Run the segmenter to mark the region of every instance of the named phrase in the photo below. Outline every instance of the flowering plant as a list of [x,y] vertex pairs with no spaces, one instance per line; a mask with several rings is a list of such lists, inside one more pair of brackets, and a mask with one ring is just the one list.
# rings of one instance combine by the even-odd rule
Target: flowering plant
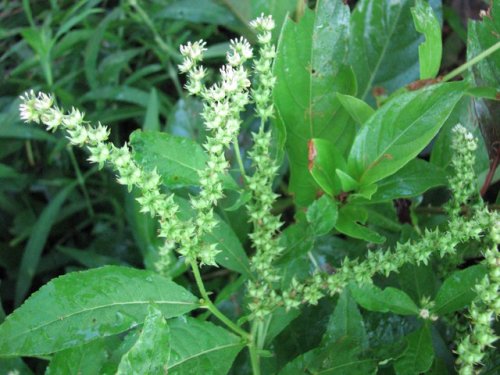
[[[114,265],[71,273],[53,280],[32,295],[0,325],[0,356],[37,356],[50,360],[46,373],[63,373],[66,359],[87,353],[112,353],[101,361],[99,373],[262,373],[297,374],[302,373],[363,374],[387,371],[404,374],[442,371],[443,366],[457,369],[462,374],[473,374],[488,361],[489,349],[497,339],[492,324],[500,312],[498,293],[500,286],[500,216],[479,194],[476,169],[478,152],[485,151],[479,137],[452,117],[459,103],[472,96],[479,100],[491,100],[496,88],[475,86],[474,79],[450,82],[453,78],[489,58],[500,47],[498,42],[448,75],[437,78],[441,51],[439,23],[430,4],[418,0],[414,8],[400,10],[414,16],[415,29],[426,36],[418,51],[421,80],[405,87],[392,87],[379,73],[366,77],[371,68],[359,60],[362,47],[348,53],[349,37],[357,41],[361,18],[370,16],[361,1],[353,14],[339,0],[317,2],[316,12],[305,8],[299,22],[286,19],[277,49],[273,42],[274,18],[262,15],[250,23],[258,47],[255,51],[244,37],[231,40],[219,82],[207,86],[208,69],[202,65],[207,44],[202,40],[181,45],[180,73],[187,75],[186,91],[203,101],[202,117],[207,135],[201,145],[184,142],[180,152],[173,147],[181,139],[164,133],[135,132],[129,143],[118,147],[109,141],[110,129],[101,123],[91,124],[79,109],[62,110],[52,95],[30,91],[21,97],[20,116],[27,123],[45,124],[48,131],[63,131],[71,146],[86,148],[89,162],[112,168],[118,182],[135,194],[141,212],[156,219],[162,245],[152,250],[155,260],[149,271]],[[293,198],[294,218],[291,223],[279,209],[282,190],[275,186],[285,148],[290,170],[289,192]],[[417,157],[438,133],[449,141],[449,177],[438,162]],[[429,221],[419,197],[432,188],[452,193],[439,212],[440,222]],[[300,345],[294,356],[282,353],[292,339],[296,325],[306,326],[309,320],[322,321],[311,343]],[[220,267],[240,276],[214,295],[208,290],[205,270]],[[250,229],[242,233],[248,244],[246,252],[231,223],[220,218],[235,210],[246,217]],[[255,115],[251,149],[241,152],[239,138],[250,106]],[[390,96],[369,90],[385,83]],[[238,299],[236,312],[226,307],[231,296]],[[388,334],[384,325],[404,327],[402,331]],[[330,57],[323,50],[332,39],[336,42]],[[233,172],[229,154],[234,153],[237,172]],[[298,339],[307,341],[307,326]],[[185,183],[169,181],[173,174]],[[182,275],[192,278],[197,290]],[[237,197],[228,206],[228,195]],[[352,16],[352,30],[345,28]],[[443,362],[454,355],[451,365]],[[497,5],[492,16],[500,16]]]

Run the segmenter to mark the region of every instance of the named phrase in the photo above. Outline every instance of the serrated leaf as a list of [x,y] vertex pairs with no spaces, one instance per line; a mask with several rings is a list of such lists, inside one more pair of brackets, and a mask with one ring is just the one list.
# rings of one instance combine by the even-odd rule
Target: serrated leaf
[[362,225],[366,222],[368,215],[365,209],[361,206],[356,206],[348,204],[340,208],[338,218],[335,227],[338,231],[351,237],[360,239],[374,243],[382,243],[385,241],[385,237],[381,236],[376,232],[367,227]]
[[371,203],[376,203],[393,200],[399,198],[408,198],[417,196],[434,187],[441,186],[446,186],[448,181],[444,170],[426,161],[417,158],[411,161],[394,174],[381,180],[377,184],[378,188],[370,200]]
[[388,287],[383,290],[373,285],[364,285],[360,286],[355,284],[350,284],[349,287],[353,297],[360,306],[370,311],[383,312],[383,313],[392,312],[401,315],[418,315],[419,311],[419,308],[407,294],[401,290],[392,287]]
[[153,305],[149,305],[148,314],[145,319],[143,328],[139,337],[133,347],[123,356],[118,368],[117,375],[140,374],[160,374],[167,371],[167,365],[170,355],[170,337],[169,328],[165,319],[159,309]]
[[[362,0],[357,3],[352,15],[351,20],[350,60],[356,75],[358,86],[358,97],[373,104],[373,97],[371,93],[374,88],[380,88],[389,93],[413,81],[417,80],[419,76],[418,45],[424,38],[414,29],[410,7],[414,5],[414,0],[383,1],[377,0]],[[440,1],[432,1],[431,3],[440,5]]]
[[355,79],[351,69],[346,65],[349,31],[349,8],[339,0],[332,1],[318,1],[315,12],[307,9],[298,24],[288,18],[285,22],[278,47],[278,53],[274,68],[277,79],[274,94],[279,120],[285,125],[287,134],[286,149],[289,157],[291,174],[289,187],[298,205],[305,206],[314,200],[318,189],[308,170],[308,149],[307,140],[314,138],[322,138],[334,143],[340,152],[344,153],[351,144],[355,129],[349,116],[336,97],[337,92],[355,94]]
[[308,207],[306,215],[308,221],[315,235],[318,236],[324,235],[331,231],[335,226],[337,219],[338,213],[337,204],[328,196],[325,195],[315,201]]
[[417,91],[407,92],[397,96],[380,108],[367,122],[356,136],[348,158],[349,173],[362,184],[367,185],[378,181],[395,173],[415,157],[426,147],[442,126],[463,94],[466,86],[463,82],[453,82],[426,87]]
[[407,336],[406,338],[408,345],[406,349],[400,358],[399,357],[393,365],[397,375],[416,375],[427,372],[432,365],[434,358],[434,351],[432,343],[432,339],[430,329],[428,325],[424,325],[423,327]]
[[436,295],[435,304],[433,311],[438,315],[442,315],[454,312],[463,308],[470,304],[477,294],[473,288],[486,274],[487,271],[484,265],[476,265],[463,270],[452,273],[443,283]]
[[11,314],[0,327],[0,356],[34,356],[47,354],[83,344],[90,341],[125,331],[142,323],[147,313],[147,308],[150,303],[155,303],[167,318],[178,316],[195,309],[197,298],[183,288],[169,280],[153,272],[117,266],[107,266],[101,268],[71,273],[52,280],[35,293],[20,307]]
[[168,374],[172,375],[197,374],[225,374],[230,368],[234,359],[239,352],[246,344],[239,338],[226,330],[211,323],[202,321],[192,318],[180,318],[169,321],[170,332],[171,336],[171,353],[167,368]]
[[422,0],[416,0],[415,7],[411,8],[411,12],[416,30],[425,36],[425,41],[419,45],[418,51],[419,55],[420,75],[420,80],[435,78],[438,74],[441,63],[442,49],[442,40],[440,23],[433,11],[432,7],[426,2]]
[[[155,167],[162,178],[164,185],[170,188],[178,188],[188,186],[195,186],[199,185],[199,178],[198,171],[205,169],[205,164],[208,159],[207,155],[199,144],[187,138],[173,136],[167,133],[157,132],[148,132],[134,131],[130,137],[130,143],[134,151],[134,158],[140,165],[148,170],[153,170]],[[224,176],[224,188],[236,189],[239,187],[234,180],[228,176]]]

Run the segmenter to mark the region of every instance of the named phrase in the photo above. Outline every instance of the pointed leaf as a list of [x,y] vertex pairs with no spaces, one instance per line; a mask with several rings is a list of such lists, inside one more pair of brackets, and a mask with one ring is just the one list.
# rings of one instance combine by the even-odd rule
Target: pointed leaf
[[166,372],[166,368],[170,355],[170,348],[169,344],[170,338],[168,325],[160,310],[153,305],[149,305],[148,314],[145,319],[143,328],[139,337],[133,347],[123,356],[118,368],[117,375],[138,374],[158,374]]
[[487,269],[482,265],[476,265],[460,271],[457,271],[452,274],[444,281],[437,294],[435,301],[434,312],[439,315],[447,314],[461,309],[470,304],[477,294],[474,289],[474,286],[486,275]]
[[9,356],[34,356],[52,353],[97,339],[125,331],[142,323],[147,313],[147,309],[150,303],[155,303],[167,318],[178,316],[197,308],[196,297],[170,280],[152,272],[117,266],[107,266],[101,268],[71,273],[52,280],[35,293],[20,307],[11,314],[0,327],[0,355]]
[[385,238],[369,228],[362,225],[366,222],[368,215],[366,211],[361,206],[345,205],[339,209],[339,216],[337,220],[335,228],[340,232],[345,234],[351,237],[360,239],[374,243],[384,243]]
[[425,373],[429,370],[432,365],[434,358],[434,351],[432,343],[432,339],[430,329],[428,325],[424,325],[423,327],[407,336],[406,339],[408,344],[407,348],[401,357],[396,360],[394,367],[397,375],[413,375]]
[[335,172],[336,169],[346,169],[346,163],[341,153],[337,149],[333,143],[327,140],[315,138],[308,141],[308,167],[311,174],[316,182],[325,192],[331,196],[334,196],[341,192],[341,186],[340,181]]
[[169,375],[200,374],[225,374],[230,368],[234,359],[239,352],[245,345],[240,339],[222,328],[214,325],[212,323],[200,321],[193,318],[179,318],[169,322],[171,338],[171,351],[170,358],[168,362],[167,370]]
[[348,111],[350,115],[358,124],[362,125],[372,116],[375,111],[372,107],[362,100],[357,98],[353,96],[337,93],[337,97],[344,108]]
[[274,91],[275,101],[280,121],[285,125],[287,136],[286,144],[291,170],[290,190],[294,194],[297,205],[305,206],[314,200],[318,189],[308,170],[308,140],[312,138],[322,138],[334,143],[340,152],[344,153],[351,144],[355,129],[354,125],[336,97],[337,92],[355,94],[355,79],[351,68],[346,66],[350,14],[348,6],[344,5],[341,0],[317,1],[316,12],[307,9],[298,24],[288,18],[285,22],[278,47],[278,53],[274,68],[277,80]]
[[416,30],[425,35],[425,42],[421,43],[418,48],[420,69],[420,80],[426,79],[435,78],[438,74],[441,63],[442,49],[442,40],[440,23],[433,11],[432,7],[426,2],[422,0],[417,0],[414,7],[411,10],[412,15]]
[[369,311],[385,312],[392,312],[401,315],[418,315],[419,309],[410,297],[403,291],[392,287],[388,287],[383,290],[373,285],[365,285],[359,286],[354,284],[350,284],[350,289],[354,298],[358,304]]
[[387,103],[373,115],[356,136],[348,159],[349,173],[364,185],[376,182],[395,173],[415,157],[426,147],[442,126],[463,94],[466,84],[459,82],[453,82],[426,87],[417,91],[407,92],[396,97]]
[[337,219],[338,214],[337,205],[330,197],[325,195],[315,201],[308,207],[306,215],[307,216],[307,220],[310,224],[315,235],[318,236],[324,235],[331,231],[335,226]]
[[414,159],[409,162],[404,167],[394,174],[378,182],[378,188],[370,200],[371,203],[375,203],[393,200],[399,198],[408,198],[420,195],[431,188],[439,186],[447,186],[447,178],[444,170],[428,162],[421,159]]

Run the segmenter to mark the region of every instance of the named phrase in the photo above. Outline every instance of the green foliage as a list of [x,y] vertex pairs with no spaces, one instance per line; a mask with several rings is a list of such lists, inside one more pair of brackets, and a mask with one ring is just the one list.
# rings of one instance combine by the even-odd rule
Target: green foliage
[[[2,2],[0,16],[0,70],[4,79],[0,89],[0,222],[5,229],[0,236],[0,373],[13,374],[284,374],[468,374],[495,371],[495,355],[488,355],[497,338],[498,294],[500,290],[498,245],[500,241],[498,174],[500,58],[500,2],[493,1],[478,21],[461,19],[460,9],[448,0],[362,0],[348,4],[340,0],[189,0],[104,2],[86,1]],[[237,34],[249,39],[229,42]],[[227,52],[229,64],[219,70]],[[51,132],[42,131],[37,124],[45,124]],[[30,94],[31,89],[54,95]],[[188,78],[177,75],[177,66]]]

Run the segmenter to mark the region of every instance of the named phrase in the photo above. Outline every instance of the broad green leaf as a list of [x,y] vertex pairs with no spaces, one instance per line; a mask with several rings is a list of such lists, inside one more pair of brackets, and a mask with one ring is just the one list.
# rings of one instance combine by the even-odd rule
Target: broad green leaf
[[477,296],[474,287],[486,274],[486,268],[482,265],[476,265],[453,273],[445,280],[436,295],[435,304],[433,311],[438,315],[442,315],[454,312],[463,308],[470,304],[472,300]]
[[168,118],[166,130],[171,134],[177,136],[190,138],[202,144],[206,137],[206,132],[201,115],[203,108],[201,101],[191,97],[187,97],[179,100],[175,105]]
[[364,285],[360,286],[355,284],[350,284],[349,288],[354,298],[359,305],[368,310],[386,313],[390,312],[401,315],[418,315],[419,309],[410,297],[403,291],[392,287],[388,287],[383,290],[373,285]]
[[343,192],[350,192],[358,189],[360,184],[347,173],[342,170],[338,169],[335,172],[336,174],[339,179],[341,186]]
[[107,266],[101,268],[71,273],[52,280],[35,293],[20,307],[11,314],[0,327],[0,356],[34,356],[47,354],[83,344],[90,341],[125,331],[142,323],[146,315],[149,304],[155,303],[167,318],[178,316],[197,308],[196,297],[173,282],[153,272],[117,266]]
[[444,170],[426,161],[417,158],[412,160],[402,168],[394,174],[381,180],[377,184],[378,188],[370,200],[371,203],[375,203],[393,200],[399,198],[408,198],[420,195],[431,188],[439,186],[447,186],[447,180]]
[[290,190],[299,206],[305,206],[315,199],[318,188],[308,169],[308,139],[321,138],[332,142],[341,153],[345,153],[352,141],[355,128],[348,114],[342,107],[336,96],[337,92],[355,94],[355,78],[351,69],[346,65],[348,45],[350,12],[348,6],[344,5],[341,0],[332,1],[318,1],[315,13],[308,8],[298,24],[288,18],[284,24],[278,48],[278,53],[274,68],[277,79],[274,95],[279,120],[286,128],[286,147],[290,164]]
[[[490,6],[489,11],[487,16],[483,17],[481,21],[469,21],[467,36],[467,60],[469,61],[485,50],[499,42],[500,28],[500,3],[497,1],[493,1]],[[486,148],[489,159],[493,159],[497,151],[497,146],[500,141],[500,128],[497,120],[500,114],[500,106],[497,100],[493,101],[478,98],[474,100],[475,112],[480,129],[486,145]],[[496,52],[483,59],[473,66],[469,70],[476,85],[481,86],[490,86],[498,89],[500,86],[500,54],[497,50]],[[497,94],[496,99],[500,98]]]
[[376,182],[395,173],[421,152],[437,133],[446,120],[461,97],[465,88],[465,84],[460,82],[455,82],[430,86],[417,91],[403,93],[394,98],[377,111],[362,128],[355,138],[348,160],[350,174],[364,185]]
[[[417,80],[419,76],[418,45],[424,38],[414,29],[410,7],[414,5],[414,0],[383,1],[379,0],[362,0],[357,3],[351,19],[350,60],[356,75],[358,86],[358,97],[373,104],[372,89],[378,88],[390,93],[413,81]],[[440,1],[431,1],[434,9],[440,6]]]
[[318,138],[309,140],[308,145],[308,168],[312,176],[318,185],[329,195],[333,197],[341,192],[341,184],[339,178],[336,173],[336,169],[346,170],[346,163],[342,155],[337,149],[333,143],[324,139],[316,139]]
[[86,344],[70,348],[56,353],[52,358],[46,370],[45,375],[93,375],[101,373],[102,367],[108,358],[108,354],[109,344],[103,339],[97,339]]
[[150,91],[148,103],[146,110],[146,113],[142,129],[145,131],[160,131],[159,112],[159,107],[160,105],[158,97],[157,91],[153,86]]
[[170,355],[170,337],[168,325],[160,310],[153,305],[150,305],[141,333],[133,347],[123,356],[118,368],[117,375],[138,374],[159,374],[165,372]]
[[418,330],[410,334],[406,338],[408,344],[407,348],[400,358],[398,358],[394,364],[394,368],[397,375],[415,375],[427,372],[432,365],[434,358],[434,352],[430,328],[427,324]]
[[[224,221],[217,215],[215,215],[217,222],[217,224],[211,233],[206,234],[204,238],[205,241],[212,244],[217,244],[217,248],[221,251],[216,256],[216,262],[226,268],[239,272],[248,277],[251,275],[249,260],[241,243],[229,224]],[[188,201],[179,197],[175,197],[175,200],[179,205],[181,209],[179,213],[181,219],[186,220],[193,217],[194,213]]]
[[61,190],[57,194],[43,210],[32,229],[30,236],[23,253],[16,286],[15,301],[15,305],[19,306],[28,293],[30,287],[38,265],[39,260],[51,229],[59,214],[61,208],[67,197],[78,184],[78,182],[74,181]]
[[425,41],[419,45],[418,51],[419,55],[420,75],[420,80],[435,78],[438,74],[441,63],[442,49],[442,39],[440,23],[435,14],[431,6],[426,2],[422,0],[417,0],[414,7],[411,10],[416,30],[425,36]]
[[405,265],[400,270],[397,275],[401,289],[405,291],[414,301],[420,301],[424,298],[434,299],[437,289],[437,280],[436,275],[432,267],[423,265],[418,266],[414,265]]
[[192,318],[187,318],[182,317],[169,321],[171,340],[171,347],[170,358],[166,369],[169,375],[200,374],[225,374],[230,369],[235,357],[245,345],[241,339],[226,330],[211,323],[202,321]]
[[266,335],[266,343],[270,344],[277,335],[281,332],[296,318],[300,315],[300,309],[293,309],[288,311],[283,307],[279,307],[273,311],[270,318],[268,329]]
[[336,220],[337,222],[338,211],[336,202],[329,197],[325,195],[320,198],[316,200],[308,207],[306,215],[307,216],[307,220],[311,226],[313,231],[316,236],[324,235],[331,231],[335,226]]
[[338,231],[351,237],[374,243],[382,243],[385,241],[385,237],[381,236],[376,232],[367,227],[362,225],[366,222],[368,215],[365,209],[361,206],[356,206],[348,204],[340,208],[338,218],[335,227]]
[[[152,170],[156,168],[158,172],[162,177],[163,183],[170,188],[176,188],[188,186],[195,186],[199,184],[199,180],[198,171],[205,169],[205,164],[208,159],[208,157],[200,145],[192,140],[185,138],[173,136],[167,133],[155,132],[146,132],[136,131],[130,135],[130,142],[133,148],[135,160],[142,166],[147,169]],[[224,185],[226,188],[237,189],[238,187],[235,181],[228,176],[224,176]]]
[[368,339],[362,316],[357,306],[356,301],[351,295],[350,291],[346,288],[341,294],[334,311],[329,320],[323,340],[323,344],[341,343],[342,345],[346,345],[353,348],[359,352],[367,348],[368,344]]
[[362,125],[372,116],[375,111],[372,107],[362,100],[357,98],[353,96],[337,93],[337,97],[344,108],[348,111],[350,115],[358,124]]

